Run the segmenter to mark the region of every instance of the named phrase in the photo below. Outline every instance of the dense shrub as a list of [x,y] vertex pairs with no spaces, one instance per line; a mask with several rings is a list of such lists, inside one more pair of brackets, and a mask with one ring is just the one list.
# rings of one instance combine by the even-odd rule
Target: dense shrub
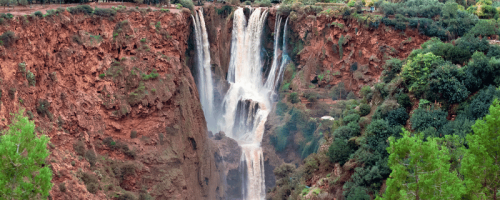
[[406,15],[410,17],[422,17],[431,18],[441,14],[444,4],[436,0],[409,0],[404,2],[396,3],[392,3],[386,2],[382,3],[380,7],[386,16],[396,14]]
[[371,117],[374,119],[384,119],[390,111],[391,111],[398,108],[399,106],[399,104],[394,100],[386,100],[377,108],[373,116]]
[[34,14],[34,16],[41,18],[43,17],[43,13],[40,11],[36,11]]
[[360,116],[359,114],[352,114],[345,116],[343,119],[344,124],[349,124],[351,122],[356,122],[357,124],[358,120],[359,122]]
[[272,7],[271,1],[269,0],[258,0],[256,1],[255,2],[256,6],[265,7]]
[[89,150],[85,153],[85,157],[88,161],[91,167],[95,166],[97,159],[95,152],[93,150]]
[[364,85],[366,86],[363,86],[359,93],[368,101],[371,101],[373,93],[369,85]]
[[399,95],[397,99],[398,104],[402,106],[404,108],[410,107],[412,104],[410,98],[406,93],[403,93]]
[[290,94],[288,98],[288,101],[294,104],[297,103],[301,102],[300,101],[299,95],[295,92],[294,92]]
[[97,192],[98,188],[98,178],[94,175],[89,173],[83,172],[82,171],[81,178],[82,180],[85,184],[88,192],[95,194]]
[[283,116],[288,110],[288,106],[287,104],[280,101],[280,102],[277,103],[276,108],[276,114],[280,116]]
[[318,93],[313,91],[308,91],[304,93],[304,97],[310,102],[314,102],[317,101],[317,100],[319,97]]
[[463,115],[458,115],[455,120],[449,122],[443,126],[440,132],[442,138],[445,135],[458,135],[461,139],[463,143],[467,134],[472,133],[472,125],[474,125],[475,121],[467,118]]
[[409,116],[405,108],[399,108],[389,112],[385,118],[385,120],[387,120],[390,126],[401,125],[405,125],[407,120],[409,119]]
[[460,117],[460,115],[463,115],[467,118],[471,120],[475,120],[483,117],[490,112],[489,111],[488,109],[491,104],[495,98],[500,98],[500,90],[496,89],[495,87],[490,85],[490,86],[479,91],[476,95],[471,98],[470,104],[467,104],[467,102],[462,103],[460,107],[458,112]]
[[346,99],[348,93],[345,87],[343,82],[341,82],[339,83],[333,87],[332,88],[330,91],[330,96],[331,96],[333,100],[337,100]]
[[360,135],[361,133],[361,128],[358,122],[353,122],[355,121],[351,122],[346,126],[350,128],[350,131],[351,137],[355,137]]
[[350,154],[354,153],[354,152],[350,145],[343,139],[335,139],[333,143],[330,146],[327,153],[329,157],[331,162],[335,163],[339,162],[338,163],[342,166],[348,161]]
[[388,146],[387,139],[391,136],[398,136],[398,134],[401,130],[401,126],[393,126],[391,127],[387,121],[388,120],[384,120],[380,119],[378,120],[373,120],[367,127],[365,131],[366,135],[366,141],[368,146],[371,150],[379,153],[382,155],[387,155],[387,153],[386,149]]
[[182,6],[191,10],[195,9],[194,8],[194,5],[192,1],[193,0],[179,0],[179,2]]
[[61,182],[59,185],[59,191],[64,193],[65,191],[66,193],[66,186],[64,182]]
[[7,31],[0,35],[0,45],[2,45],[8,48],[12,45],[14,44],[17,39],[14,32],[10,31]]
[[137,131],[136,130],[132,130],[130,136],[130,138],[134,139],[132,138],[137,138]]
[[93,11],[93,9],[88,5],[79,5],[75,7],[71,7],[67,8],[70,13],[73,14],[86,14],[88,15],[92,13]]
[[96,16],[103,17],[114,17],[116,14],[116,10],[112,9],[105,9],[101,8],[97,8],[95,9],[93,14]]
[[346,140],[356,135],[356,130],[351,129],[351,127],[347,126],[342,126],[338,128],[333,132],[334,137],[340,139],[346,139]]
[[434,55],[434,54],[430,52],[425,54],[419,54],[405,64],[402,69],[401,75],[404,81],[406,81],[409,87],[410,92],[412,92],[418,97],[422,95],[425,91],[428,81],[429,77],[432,72],[436,68],[440,65],[444,64],[444,60],[440,57]]
[[383,73],[384,77],[383,78],[384,82],[388,83],[393,79],[397,76],[396,75],[400,73],[404,63],[403,61],[396,58],[391,58],[391,59],[386,61],[386,63],[383,67],[384,69]]
[[360,114],[361,116],[365,116],[369,114],[371,110],[371,107],[367,104],[361,104],[359,108]]
[[431,75],[430,78],[431,79],[430,84],[430,89],[434,92],[442,95],[443,98],[446,99],[448,103],[452,104],[461,102],[469,96],[469,92],[465,86],[460,80],[463,80],[464,77],[462,72],[455,65],[449,64],[439,66]]
[[83,142],[79,140],[78,142],[77,140],[77,142],[73,144],[73,148],[74,150],[77,154],[78,155],[83,156],[85,152],[85,147]]
[[30,71],[28,69],[28,73],[27,71],[26,77],[30,86],[35,86],[36,84],[36,78],[34,74]]
[[446,124],[447,123],[447,119],[446,118],[448,114],[448,113],[439,109],[435,110],[434,109],[428,110],[421,108],[417,109],[416,109],[410,119],[412,129],[416,130],[417,131],[423,131],[428,128],[432,127],[437,130],[440,130],[442,126]]
[[498,30],[497,23],[494,19],[489,19],[491,20],[479,20],[478,23],[467,33],[474,35],[475,37],[480,36],[485,37],[489,36],[496,35],[498,34]]
[[471,55],[475,53],[477,51],[483,52],[487,52],[490,46],[488,40],[485,38],[481,39],[471,34],[468,34],[464,36],[458,39],[457,39],[455,43],[457,47],[466,50],[468,50]]
[[49,110],[50,106],[51,106],[49,102],[47,100],[43,99],[39,99],[37,108],[37,112],[41,117],[50,116],[51,114]]

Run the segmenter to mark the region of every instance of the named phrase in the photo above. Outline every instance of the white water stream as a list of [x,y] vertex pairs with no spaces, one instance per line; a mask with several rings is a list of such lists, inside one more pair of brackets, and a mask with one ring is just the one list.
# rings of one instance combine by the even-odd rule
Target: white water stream
[[[223,130],[227,136],[236,140],[242,149],[241,161],[243,173],[242,198],[249,200],[260,200],[265,199],[264,161],[261,143],[265,128],[264,126],[272,105],[270,98],[279,82],[283,72],[283,68],[286,61],[282,55],[282,62],[278,61],[278,44],[282,19],[278,15],[275,25],[275,32],[274,55],[270,73],[265,80],[262,71],[264,61],[261,56],[261,45],[264,28],[268,13],[265,9],[257,8],[252,11],[248,21],[241,7],[234,12],[230,62],[227,79],[230,84],[230,87],[223,99],[222,106],[223,112],[222,116],[214,116],[213,105],[213,86],[210,68],[209,46],[202,11],[192,17],[195,25],[198,78],[198,88],[207,123],[212,123],[208,120],[216,120],[217,128],[213,129],[208,125],[210,130]],[[285,25],[285,38],[288,19]]]

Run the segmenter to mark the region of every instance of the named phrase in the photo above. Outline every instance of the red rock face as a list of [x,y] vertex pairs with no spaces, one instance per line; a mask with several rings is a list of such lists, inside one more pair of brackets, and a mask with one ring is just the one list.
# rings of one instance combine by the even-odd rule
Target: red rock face
[[[320,15],[316,16],[310,15],[301,15],[295,20],[289,25],[293,33],[297,34],[304,42],[304,46],[297,58],[299,68],[303,68],[305,76],[310,80],[314,80],[317,75],[330,71],[333,76],[330,80],[323,80],[318,83],[320,87],[328,85],[335,85],[343,81],[348,90],[358,93],[362,86],[371,83],[377,82],[383,70],[383,66],[389,57],[404,59],[410,54],[413,49],[418,49],[422,43],[426,41],[429,37],[419,34],[417,30],[413,30],[409,28],[403,32],[394,29],[381,23],[377,29],[370,29],[352,19],[345,20],[331,16]],[[338,44],[341,35],[345,38],[342,59],[339,54],[338,48],[334,50],[334,45]],[[350,69],[354,63],[357,63],[358,69],[355,74]],[[340,24],[342,28],[332,25],[332,22]]]
[[[12,20],[0,27],[0,32],[13,31],[19,39],[10,48],[0,47],[0,87],[2,91],[0,113],[0,128],[5,128],[10,122],[9,113],[14,113],[22,107],[32,113],[37,129],[37,134],[47,134],[51,139],[51,154],[48,159],[54,174],[51,195],[52,199],[105,199],[124,194],[124,190],[132,192],[136,197],[141,193],[148,193],[158,199],[216,199],[223,196],[219,170],[214,159],[214,146],[206,136],[206,124],[199,101],[196,85],[189,69],[184,63],[191,22],[190,14],[185,13],[137,12],[119,13],[112,19],[65,13],[41,19],[24,19]],[[91,167],[85,155],[78,155],[73,146],[81,140],[86,151],[93,150],[97,153],[96,165]],[[80,179],[84,172],[98,177],[97,191],[93,195]],[[35,75],[36,85],[30,87],[25,75],[28,71]],[[38,105],[45,99],[50,104],[45,111]],[[25,73],[19,69],[18,63],[26,63]],[[61,191],[59,184],[65,182],[66,192]],[[124,173],[127,164],[131,166],[130,173]],[[136,138],[130,137],[134,130],[137,134]],[[157,77],[152,76],[154,69],[158,73]]]

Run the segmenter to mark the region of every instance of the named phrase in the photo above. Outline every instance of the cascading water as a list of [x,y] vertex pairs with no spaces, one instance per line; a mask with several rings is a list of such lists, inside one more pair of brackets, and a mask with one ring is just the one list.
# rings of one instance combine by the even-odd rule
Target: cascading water
[[276,75],[277,68],[279,64],[278,61],[278,50],[279,37],[281,25],[281,19],[278,14],[278,17],[277,15],[275,25],[274,44],[274,55],[272,64],[271,69],[265,83],[265,87],[270,90],[273,91],[274,91],[275,87],[275,83]]
[[284,73],[284,69],[289,60],[290,60],[288,55],[287,53],[286,44],[287,32],[288,20],[289,18],[287,17],[285,24],[284,30],[282,51],[282,59],[281,64],[278,75],[274,84],[273,90],[276,87],[282,79]]
[[195,14],[195,16],[191,16],[193,20],[195,32],[196,47],[197,63],[197,71],[198,75],[197,77],[198,83],[197,85],[204,114],[205,118],[207,122],[207,126],[209,130],[215,130],[216,126],[216,122],[214,116],[213,84],[211,68],[210,61],[210,53],[208,37],[206,29],[205,22],[202,10],[198,10]]
[[[213,129],[208,125],[210,130],[218,129],[224,131],[227,136],[237,141],[242,150],[241,161],[242,185],[241,198],[249,200],[260,200],[265,198],[265,193],[263,153],[261,143],[264,132],[264,126],[271,108],[270,96],[274,91],[280,80],[286,58],[282,58],[282,62],[278,62],[278,43],[282,19],[278,15],[275,27],[274,46],[275,52],[270,73],[263,83],[261,48],[262,35],[268,12],[260,8],[252,9],[248,22],[242,8],[238,8],[234,13],[231,47],[231,54],[227,80],[231,84],[223,100],[223,117],[214,117],[213,104],[213,90],[210,63],[209,47],[202,11],[193,16],[197,44],[196,51],[198,62],[198,89],[207,121],[218,119],[217,128]],[[288,19],[285,24],[285,38]],[[286,41],[284,38],[284,48]]]
[[245,174],[243,182],[242,195],[243,199],[265,199],[265,194],[263,156],[263,152],[260,145],[264,131],[264,125],[269,112],[270,104],[268,96],[269,90],[266,90],[262,83],[262,61],[260,52],[261,46],[262,33],[267,15],[267,11],[260,8],[254,10],[247,21],[243,12],[243,8],[238,8],[234,13],[230,64],[228,74],[228,81],[232,84],[224,99],[225,113],[219,122],[220,128],[230,137],[236,140],[241,147],[243,153],[241,159]]

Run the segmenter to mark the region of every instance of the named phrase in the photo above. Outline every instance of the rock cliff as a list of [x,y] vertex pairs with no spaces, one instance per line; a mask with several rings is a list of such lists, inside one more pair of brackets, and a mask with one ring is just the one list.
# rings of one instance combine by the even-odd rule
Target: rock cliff
[[35,121],[38,134],[47,134],[50,138],[50,155],[48,159],[54,174],[52,181],[55,185],[50,193],[52,199],[110,199],[129,195],[145,197],[150,195],[158,199],[218,199],[224,196],[224,187],[221,178],[221,167],[217,162],[217,144],[209,140],[195,82],[186,63],[186,51],[192,23],[189,12],[171,13],[132,9],[110,17],[75,15],[64,12],[41,19],[30,17],[16,17],[0,27],[0,32],[13,31],[17,40],[10,46],[0,46],[0,87],[1,91],[0,116],[0,130],[10,123],[9,113],[14,113],[22,107],[27,109],[26,115]]

